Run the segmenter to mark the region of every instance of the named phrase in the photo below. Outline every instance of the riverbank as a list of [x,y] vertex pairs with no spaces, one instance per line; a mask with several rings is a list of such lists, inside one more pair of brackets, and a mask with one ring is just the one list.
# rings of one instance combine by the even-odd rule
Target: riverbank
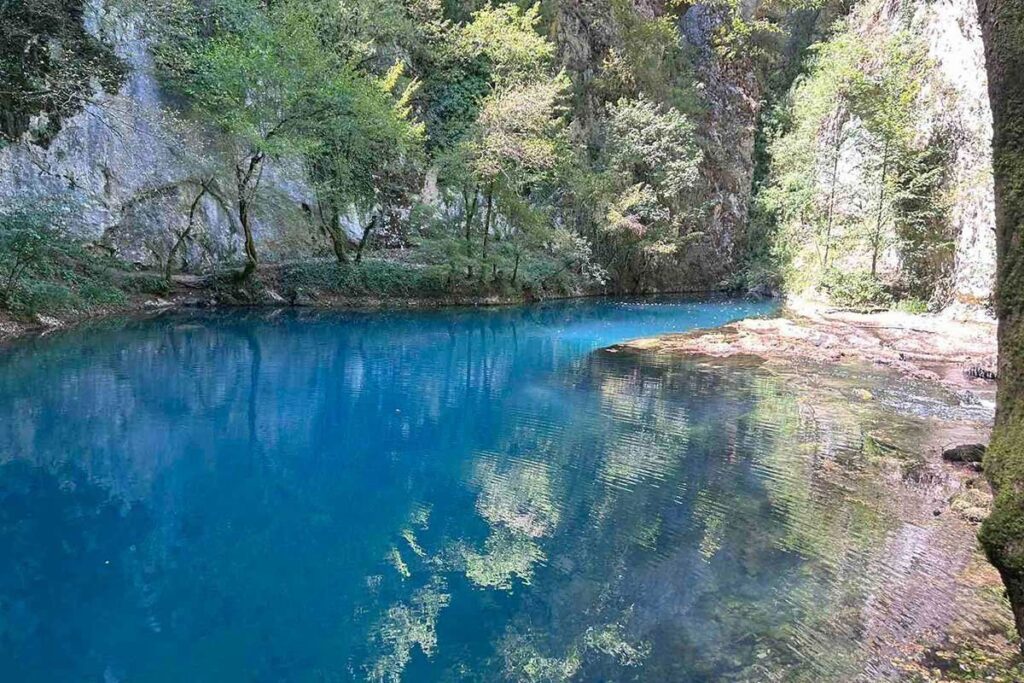
[[[605,353],[660,358],[679,357],[712,363],[756,363],[801,396],[802,408],[811,419],[828,421],[838,415],[870,416],[865,422],[863,451],[868,462],[877,458],[892,463],[879,469],[930,493],[932,510],[915,511],[923,525],[965,526],[964,542],[973,544],[967,563],[951,569],[951,593],[913,598],[920,604],[936,602],[925,612],[955,607],[940,628],[933,622],[890,659],[905,681],[1024,681],[1024,665],[1017,650],[1012,618],[999,575],[986,559],[975,539],[979,524],[989,513],[992,496],[978,463],[944,462],[943,453],[953,445],[987,443],[994,413],[997,366],[995,323],[953,321],[940,316],[890,311],[866,314],[832,310],[796,301],[787,306],[779,317],[743,320],[715,329],[636,340],[609,348]],[[927,393],[929,386],[954,395],[962,410],[927,415],[926,428],[910,438],[897,427],[906,405],[899,394],[916,397]],[[881,394],[864,377],[892,376],[899,389]]]
[[654,351],[672,354],[718,357],[752,356],[770,364],[864,362],[894,371],[899,375],[937,382],[956,392],[963,392],[965,400],[993,401],[997,371],[996,323],[951,320],[937,315],[914,314],[897,311],[866,313],[833,310],[803,302],[787,304],[783,316],[767,319],[749,319],[714,329],[633,341],[620,345],[618,349]]
[[154,271],[116,271],[108,278],[115,294],[100,301],[77,300],[70,304],[45,302],[27,310],[13,311],[0,306],[0,344],[30,334],[44,334],[90,321],[122,316],[142,315],[170,310],[244,307],[346,309],[411,309],[462,306],[495,306],[520,304],[532,301],[597,295],[601,292],[576,292],[557,287],[545,288],[525,285],[515,288],[449,282],[435,269],[390,259],[368,259],[362,263],[341,265],[329,260],[262,265],[248,281],[238,282],[236,269],[201,275],[177,273],[168,278]]

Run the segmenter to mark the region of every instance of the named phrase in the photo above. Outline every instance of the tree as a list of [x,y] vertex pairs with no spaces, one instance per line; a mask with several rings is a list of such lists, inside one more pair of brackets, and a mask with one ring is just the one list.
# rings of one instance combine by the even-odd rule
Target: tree
[[[539,4],[524,10],[512,4],[475,11],[470,22],[454,30],[447,47],[449,62],[464,74],[462,82],[479,89],[470,106],[458,108],[459,125],[447,127],[454,135],[443,141],[441,160],[444,184],[462,197],[462,255],[468,279],[476,272],[484,279],[488,264],[493,278],[500,270],[490,246],[499,215],[524,217],[523,209],[530,204],[526,195],[553,172],[558,161],[563,109],[561,101],[568,87],[568,79],[552,72],[553,44],[537,33],[540,16]],[[474,241],[478,222],[481,235],[479,253],[475,253]],[[509,223],[506,238],[515,230],[515,224]]]
[[899,192],[897,166],[902,166],[903,179],[907,184],[922,185],[913,175],[914,164],[904,163],[909,157],[916,156],[914,119],[922,106],[922,80],[924,72],[932,66],[925,47],[906,32],[895,35],[881,46],[881,64],[871,73],[858,80],[858,86],[851,96],[853,110],[864,122],[870,137],[866,144],[870,152],[868,158],[877,179],[877,199],[874,203],[868,241],[871,251],[871,276],[876,277],[879,255],[888,244],[887,229],[893,210],[893,202]]
[[536,3],[525,11],[514,4],[491,6],[473,13],[473,20],[454,33],[454,47],[456,53],[472,58],[481,58],[486,62],[492,83],[498,85],[536,81],[549,71],[554,53],[554,45],[537,32],[541,20],[540,4]]
[[999,321],[999,380],[996,421],[991,444],[985,458],[985,472],[996,493],[992,513],[982,526],[980,540],[989,558],[1001,574],[1014,612],[1018,632],[1024,637],[1024,161],[1024,80],[1020,76],[1024,71],[1024,0],[977,0],[986,52],[986,63],[994,126],[993,141],[997,236],[997,265],[996,304]]
[[[169,82],[186,95],[196,115],[224,130],[236,152],[233,171],[237,220],[243,231],[246,262],[241,278],[248,278],[255,270],[259,261],[253,230],[253,213],[268,158],[298,158],[312,151],[317,145],[316,133],[333,111],[337,101],[350,93],[352,74],[332,61],[320,43],[310,13],[298,2],[281,2],[268,5],[248,0],[220,0],[209,15],[200,16],[194,9],[180,18],[160,52],[160,63]],[[214,33],[211,38],[199,34],[203,21]]]
[[[494,233],[496,216],[501,207],[495,205],[496,198],[505,197],[511,205],[532,185],[542,182],[556,167],[559,151],[559,132],[562,126],[560,101],[568,86],[568,80],[561,76],[546,81],[519,85],[499,86],[485,101],[473,130],[461,149],[475,184],[474,195],[483,194],[484,204],[481,246],[482,269],[488,263],[490,237]],[[492,263],[492,274],[497,268]]]
[[605,159],[606,186],[610,192],[605,219],[605,232],[611,239],[613,254],[610,265],[614,276],[623,286],[628,282],[633,291],[644,291],[652,267],[659,260],[674,254],[693,236],[690,229],[694,213],[692,209],[692,190],[696,187],[702,154],[696,142],[695,128],[689,117],[675,109],[643,99],[621,100],[610,108]]
[[405,201],[417,179],[424,134],[423,125],[413,121],[409,102],[419,85],[414,81],[407,83],[396,96],[404,66],[398,63],[382,79],[352,74],[343,98],[336,96],[330,115],[319,128],[316,147],[307,154],[311,178],[316,189],[322,224],[330,239],[337,259],[342,262],[347,259],[347,238],[340,229],[340,218],[352,206],[363,213],[372,214],[363,231],[356,256],[358,261],[375,228],[382,223],[391,220],[394,209]]
[[[85,0],[7,0],[0,4],[0,99],[0,142],[15,142],[27,133],[31,141],[44,146],[59,132],[65,120],[81,111],[95,97],[97,84],[108,93],[116,92],[126,76],[125,66],[109,45],[87,32],[83,22]],[[39,123],[33,124],[33,118],[43,114]]]
[[823,286],[842,270],[863,269],[865,277],[878,280],[882,255],[894,245],[901,249],[900,279],[910,284],[906,290],[928,299],[939,289],[943,247],[948,240],[935,216],[943,204],[943,181],[949,156],[944,153],[942,131],[920,140],[915,122],[928,107],[929,92],[921,85],[931,67],[925,45],[907,32],[885,37],[860,34],[841,21],[829,42],[813,47],[815,55],[807,75],[795,83],[780,130],[770,145],[771,180],[757,198],[758,205],[776,220],[780,228],[774,251],[783,261],[791,287]]
[[856,115],[851,106],[856,93],[863,89],[865,73],[862,67],[869,54],[865,44],[841,24],[832,40],[812,47],[814,54],[808,74],[795,84],[790,94],[788,124],[770,145],[769,152],[772,158],[771,183],[760,200],[768,210],[776,214],[783,227],[780,240],[786,259],[796,259],[797,269],[805,273],[814,269],[813,260],[801,256],[799,246],[811,247],[821,274],[831,268],[835,242],[846,220],[840,208],[849,202],[848,191],[840,180],[840,162],[860,131],[850,122]]

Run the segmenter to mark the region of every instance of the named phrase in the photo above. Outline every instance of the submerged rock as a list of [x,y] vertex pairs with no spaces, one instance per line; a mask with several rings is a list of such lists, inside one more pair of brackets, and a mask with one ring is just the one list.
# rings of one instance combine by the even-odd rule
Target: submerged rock
[[966,445],[960,445],[944,450],[942,454],[943,459],[950,462],[979,463],[982,461],[986,450],[986,446],[982,444],[968,444]]

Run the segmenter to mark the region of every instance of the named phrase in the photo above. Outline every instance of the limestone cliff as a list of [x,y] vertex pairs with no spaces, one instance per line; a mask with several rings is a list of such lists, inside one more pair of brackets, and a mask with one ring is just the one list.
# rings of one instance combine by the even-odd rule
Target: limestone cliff
[[[953,316],[987,316],[995,271],[994,211],[991,150],[992,116],[988,100],[980,27],[972,0],[862,0],[850,8],[841,24],[814,29],[823,46],[805,79],[798,78],[776,119],[784,122],[803,115],[802,123],[780,124],[780,136],[820,115],[816,147],[800,176],[813,178],[807,185],[826,206],[812,205],[828,215],[824,236],[815,234],[814,219],[790,215],[783,239],[795,250],[791,269],[801,276],[793,288],[815,288],[826,273],[810,276],[817,269],[846,272],[878,272],[882,280],[927,299]],[[934,185],[920,205],[912,204],[926,194],[912,184],[926,177],[923,172],[894,191],[886,185],[886,167],[877,150],[883,147],[872,128],[885,113],[865,114],[863,105],[841,87],[829,90],[843,75],[837,64],[861,48],[868,52],[856,58],[864,79],[858,87],[897,82],[900,58],[890,46],[898,44],[925,56],[913,68],[913,85],[900,86],[914,101],[901,105],[914,113],[899,127],[914,140],[908,147],[934,155]],[[778,188],[795,181],[796,163],[791,156],[782,168],[773,167],[767,180]],[[883,195],[890,206],[904,200],[892,197],[916,197],[906,204],[883,211]],[[814,107],[831,106],[825,114],[802,105],[816,96]],[[779,147],[781,154],[792,154],[793,146],[795,136]],[[902,214],[897,227],[896,211],[912,211],[917,215]]]
[[[194,224],[184,250],[184,266],[193,269],[241,258],[241,237],[232,198],[232,145],[199,122],[189,120],[157,81],[145,26],[132,16],[121,15],[103,0],[88,0],[87,29],[109,41],[130,68],[126,83],[115,96],[97,95],[94,102],[70,120],[47,148],[18,144],[0,150],[0,205],[58,199],[78,214],[68,223],[78,235],[105,246],[127,261],[160,266],[191,219]],[[691,5],[679,23],[680,41],[688,47],[703,104],[700,131],[705,160],[702,170],[702,238],[679,260],[678,272],[663,288],[715,286],[735,270],[743,255],[755,169],[757,131],[774,73],[766,73],[762,62],[743,54],[726,59],[713,41],[724,20],[721,3]],[[924,126],[953,122],[959,135],[954,176],[955,197],[950,216],[957,237],[956,262],[949,288],[958,311],[988,302],[994,270],[994,215],[988,142],[991,130],[978,20],[971,0],[915,0],[909,4],[888,0],[863,29],[891,31],[906,27],[925,38],[938,67],[937,81],[953,94]],[[299,163],[268,166],[254,228],[263,253],[269,260],[306,256],[325,246],[309,216],[317,204]],[[565,66],[585,80],[598,72],[605,47],[587,16],[588,2],[563,2],[559,28]],[[798,69],[801,45],[827,35],[827,26],[839,10],[826,4],[826,10],[799,10],[799,17],[772,17],[785,35],[775,37],[784,55],[771,69]],[[744,2],[740,10],[747,19],[773,11],[767,2]],[[636,9],[651,16],[664,10],[661,2],[637,0]],[[586,107],[577,113],[586,127]]]
[[[192,215],[195,226],[186,245],[185,263],[192,268],[233,259],[240,253],[241,240],[228,190],[231,148],[199,123],[184,118],[157,81],[144,25],[134,17],[122,15],[101,0],[89,0],[85,17],[86,29],[112,43],[118,55],[129,67],[127,81],[113,97],[98,92],[82,113],[71,118],[47,148],[21,143],[0,149],[0,204],[8,206],[20,203],[55,202],[74,214],[65,222],[75,234],[107,247],[126,261],[160,266]],[[301,169],[276,167],[268,170],[269,201],[264,202],[255,228],[270,247],[282,251],[293,233],[293,242],[308,241],[309,228],[301,207],[313,204],[312,193],[302,179]]]
[[945,90],[942,96],[933,99],[927,120],[921,122],[920,134],[925,135],[938,126],[948,126],[955,134],[954,157],[951,164],[949,218],[956,240],[954,263],[946,295],[947,311],[954,315],[973,315],[990,305],[995,275],[995,216],[991,142],[992,136],[992,113],[989,103],[983,44],[976,6],[973,0],[954,0],[916,1],[910,7],[897,0],[888,0],[877,16],[879,29],[889,31],[908,30],[925,41],[937,71],[926,87]]

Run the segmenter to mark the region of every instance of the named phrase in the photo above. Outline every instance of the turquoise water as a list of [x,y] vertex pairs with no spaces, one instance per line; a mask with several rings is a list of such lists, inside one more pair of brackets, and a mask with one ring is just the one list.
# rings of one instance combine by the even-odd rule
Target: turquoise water
[[[810,420],[784,381],[755,367],[648,359],[594,350],[627,339],[703,327],[773,311],[771,305],[744,301],[594,301],[506,309],[384,313],[204,313],[98,327],[18,344],[0,353],[0,675],[5,681],[598,681],[841,680],[872,666],[871,644],[890,637],[879,595],[916,581],[922,562],[936,561],[927,521],[907,525],[889,507],[889,493],[863,476],[861,425]],[[916,613],[898,612],[896,622],[913,626]]]

